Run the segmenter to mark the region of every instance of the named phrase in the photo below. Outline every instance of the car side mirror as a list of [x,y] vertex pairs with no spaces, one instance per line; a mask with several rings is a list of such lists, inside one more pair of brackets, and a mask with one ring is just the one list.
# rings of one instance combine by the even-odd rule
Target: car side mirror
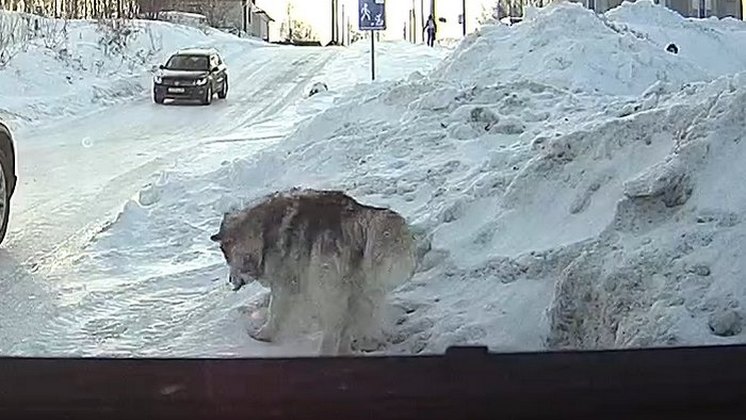
[[165,65],[161,64],[157,67],[162,70],[165,69]]
[[211,70],[211,72],[217,72],[219,71],[219,67],[215,66],[217,67],[213,67]]

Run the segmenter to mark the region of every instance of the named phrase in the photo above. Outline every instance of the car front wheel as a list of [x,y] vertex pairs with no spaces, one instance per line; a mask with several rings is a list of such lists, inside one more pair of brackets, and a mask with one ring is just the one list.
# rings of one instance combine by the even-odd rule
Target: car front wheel
[[12,176],[10,172],[11,164],[4,152],[0,149],[0,242],[2,242],[5,237],[7,231],[10,211],[10,196],[11,192],[9,183]]
[[220,99],[224,99],[227,97],[228,89],[228,79],[226,78],[223,83],[221,87],[221,89],[218,94],[218,96]]
[[212,103],[212,99],[214,94],[212,87],[212,84],[208,84],[207,89],[206,89],[204,98],[202,100],[202,104],[205,105],[209,105]]

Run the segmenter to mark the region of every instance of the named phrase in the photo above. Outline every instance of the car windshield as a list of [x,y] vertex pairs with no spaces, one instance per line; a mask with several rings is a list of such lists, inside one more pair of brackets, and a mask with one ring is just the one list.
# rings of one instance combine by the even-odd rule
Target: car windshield
[[194,71],[205,71],[209,69],[209,60],[208,56],[202,55],[173,55],[168,61],[165,66],[165,68],[171,70]]
[[746,187],[746,30],[740,1],[346,0],[157,1],[145,0],[0,0],[0,121],[10,129],[0,131],[0,327],[0,355],[39,356],[194,357],[441,354],[450,346],[479,345],[500,352],[746,343]]

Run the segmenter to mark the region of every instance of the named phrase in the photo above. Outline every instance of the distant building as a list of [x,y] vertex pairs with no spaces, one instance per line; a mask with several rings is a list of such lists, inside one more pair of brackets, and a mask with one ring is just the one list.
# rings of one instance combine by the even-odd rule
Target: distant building
[[249,16],[251,20],[249,24],[251,28],[250,33],[268,42],[270,41],[270,30],[271,26],[275,21],[267,12],[255,6]]
[[[671,9],[676,11],[685,17],[693,17],[697,18],[716,17],[720,18],[731,17],[743,20],[742,0],[655,0],[655,3],[662,4]],[[571,0],[582,4],[586,7],[600,13],[605,12],[622,4],[623,0]]]
[[687,17],[697,17],[702,18],[714,16],[719,18],[732,17],[741,20],[743,19],[743,12],[740,0],[665,0],[665,5]]
[[171,11],[192,13],[205,16],[208,24],[214,27],[228,30],[233,32],[242,33],[268,41],[270,37],[270,26],[274,21],[265,11],[256,6],[256,0],[160,0],[156,2],[151,0],[141,0],[141,11],[152,17],[160,18],[161,13]]

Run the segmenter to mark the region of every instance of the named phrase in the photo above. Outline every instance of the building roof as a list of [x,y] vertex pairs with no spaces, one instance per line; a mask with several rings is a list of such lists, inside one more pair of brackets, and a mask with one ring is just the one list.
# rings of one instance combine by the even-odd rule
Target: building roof
[[267,12],[257,7],[255,9],[255,13],[257,14],[261,14],[266,16],[270,22],[275,22],[275,20],[270,16],[269,16]]

